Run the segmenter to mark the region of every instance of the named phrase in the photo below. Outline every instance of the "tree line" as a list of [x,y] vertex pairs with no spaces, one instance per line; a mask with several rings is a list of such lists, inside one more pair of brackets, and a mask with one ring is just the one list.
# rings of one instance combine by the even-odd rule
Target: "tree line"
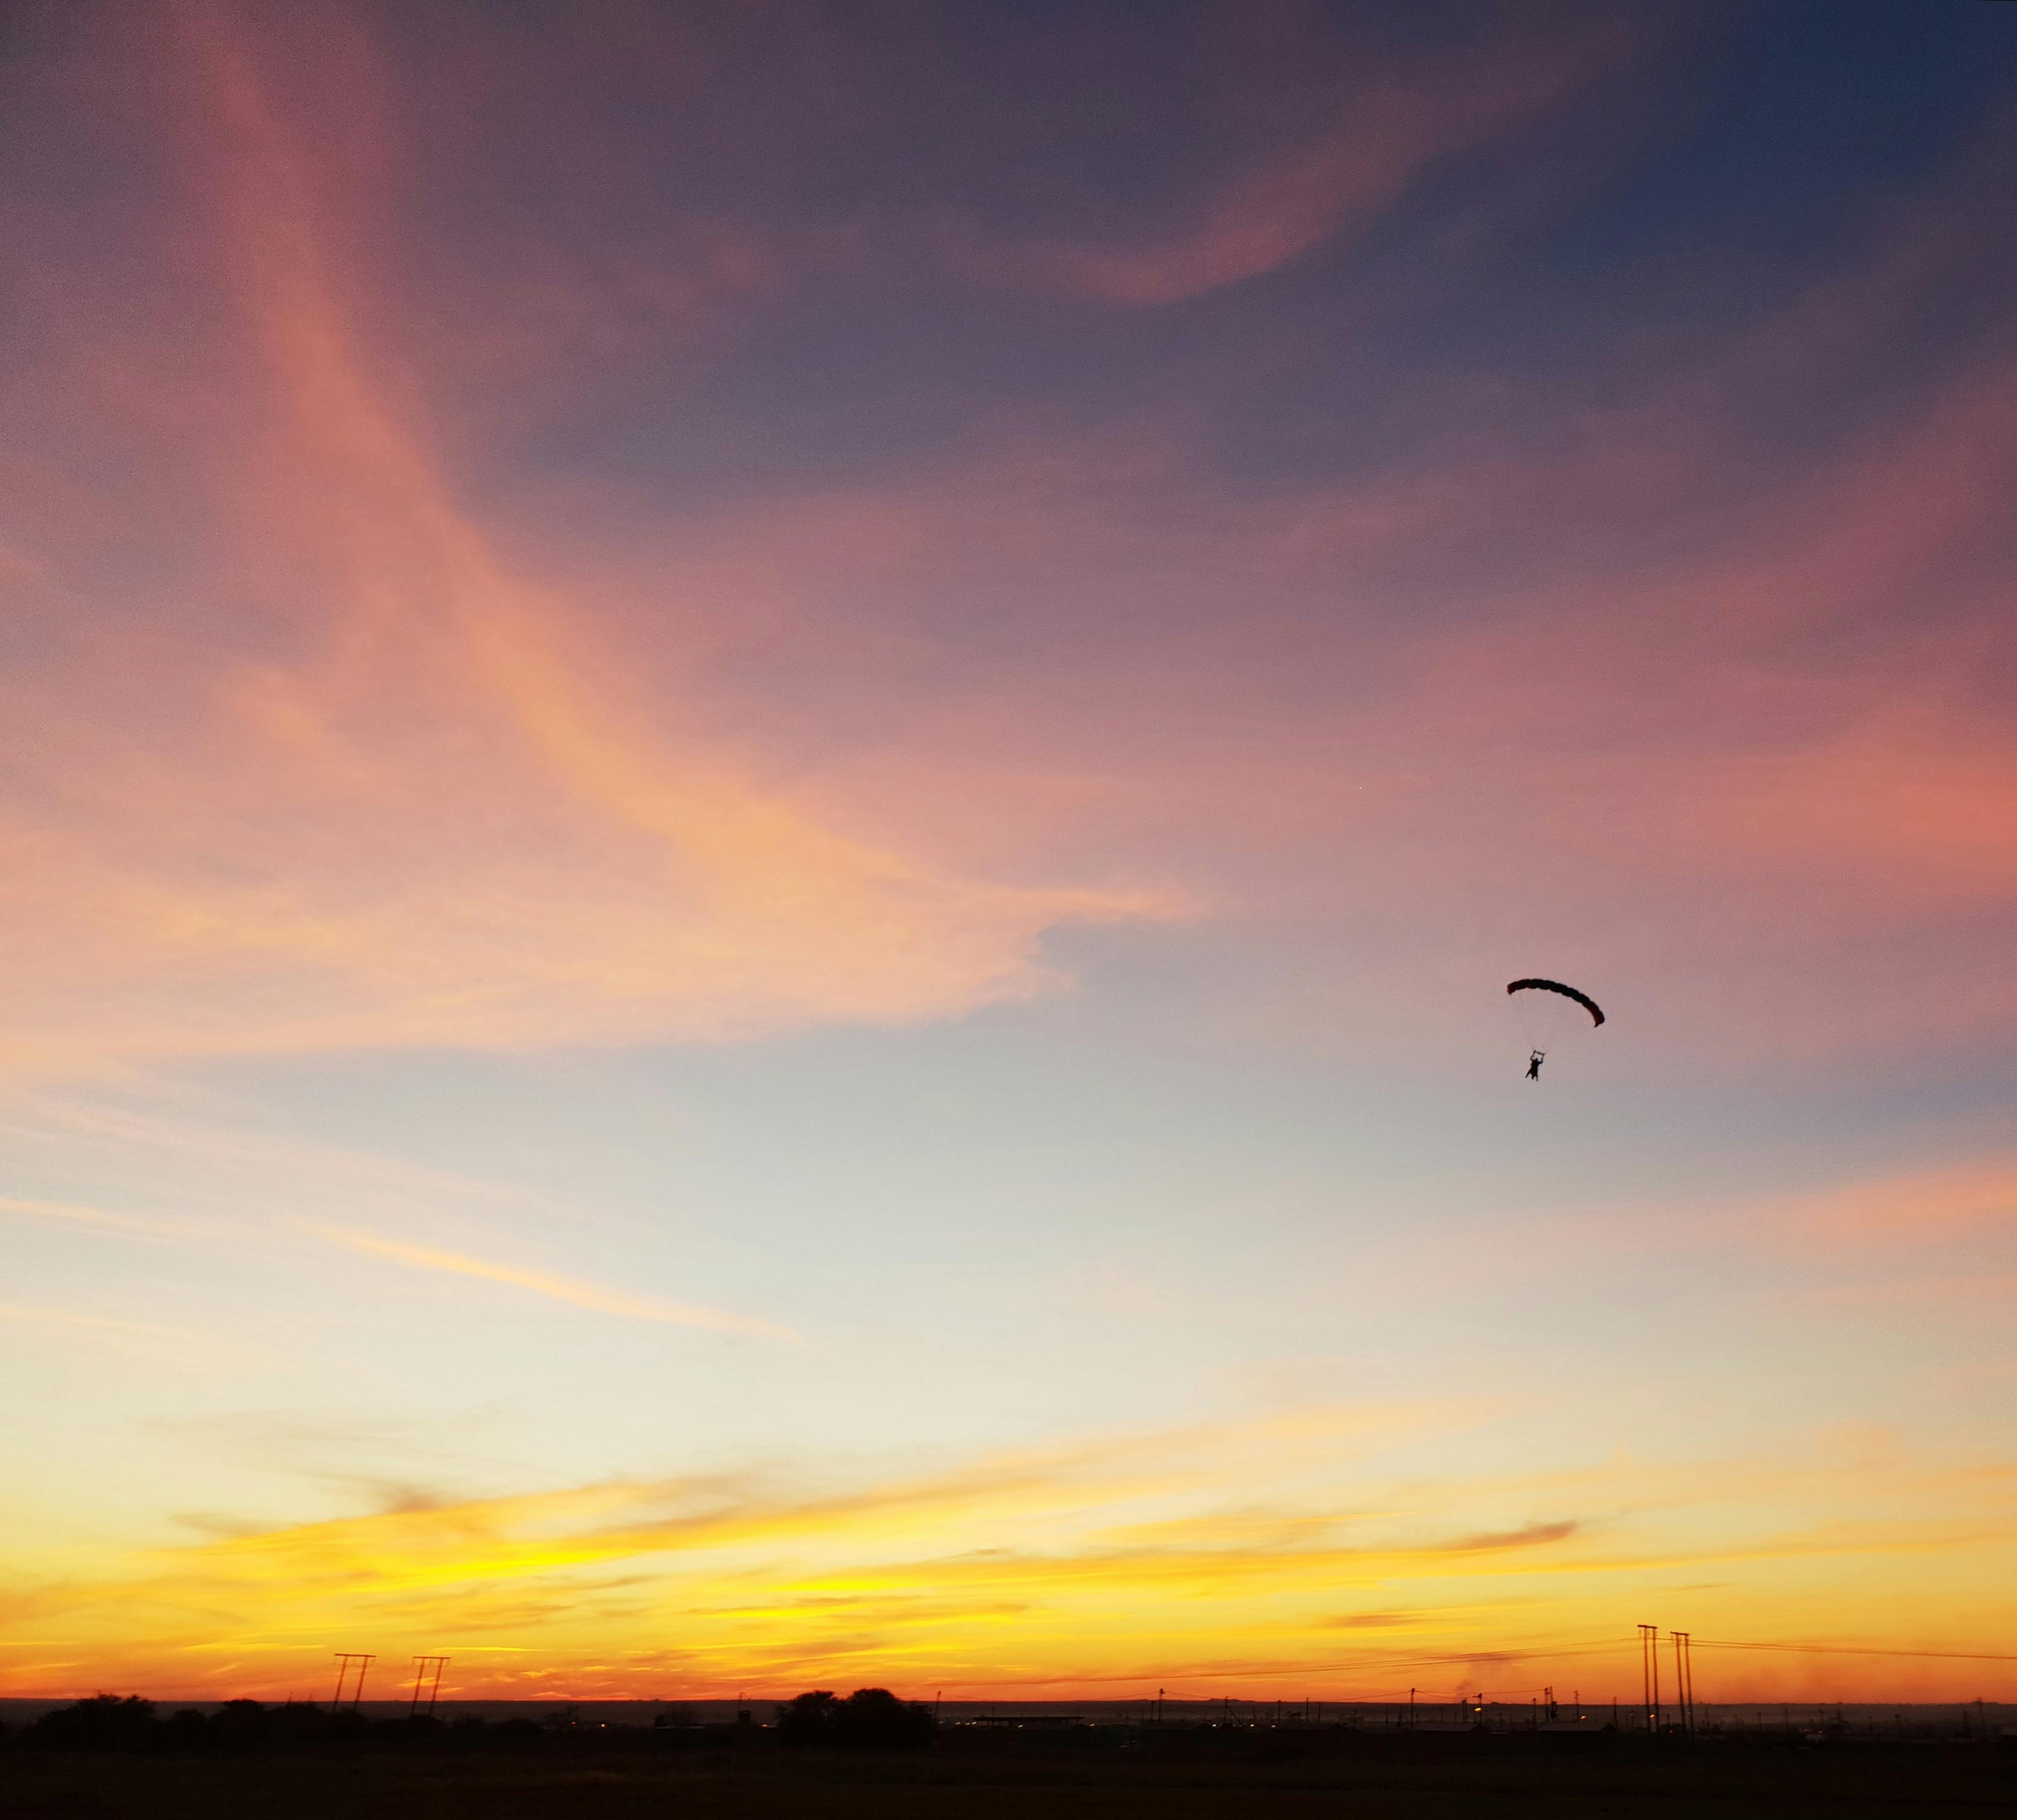
[[886,1688],[865,1687],[843,1698],[828,1689],[803,1693],[780,1707],[774,1725],[655,1726],[585,1721],[572,1711],[488,1720],[477,1715],[373,1717],[350,1706],[233,1699],[208,1711],[185,1707],[164,1714],[152,1699],[104,1692],[49,1711],[18,1731],[15,1743],[66,1751],[126,1752],[306,1747],[366,1744],[390,1747],[441,1741],[481,1748],[601,1745],[669,1748],[746,1744],[787,1749],[914,1750],[931,1744],[938,1728],[930,1706],[903,1700]]

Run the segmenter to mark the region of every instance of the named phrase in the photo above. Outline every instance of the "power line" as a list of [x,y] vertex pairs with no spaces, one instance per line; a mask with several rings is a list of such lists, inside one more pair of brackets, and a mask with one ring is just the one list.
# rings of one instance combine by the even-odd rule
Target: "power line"
[[1977,1653],[1894,1649],[1856,1646],[1772,1642],[1736,1642],[1698,1638],[1694,1640],[1699,1646],[1737,1649],[1811,1653],[1843,1653],[1896,1657],[1983,1661],[2017,1661],[2017,1654]]
[[[1376,1670],[1423,1666],[1468,1665],[1535,1660],[1550,1661],[1568,1657],[1618,1653],[1619,1645],[1606,1642],[1569,1645],[1559,1648],[1481,1648],[1467,1652],[1402,1657],[1391,1656],[1368,1657],[1366,1666]],[[1199,1670],[1198,1678],[1218,1674],[1218,1670]]]

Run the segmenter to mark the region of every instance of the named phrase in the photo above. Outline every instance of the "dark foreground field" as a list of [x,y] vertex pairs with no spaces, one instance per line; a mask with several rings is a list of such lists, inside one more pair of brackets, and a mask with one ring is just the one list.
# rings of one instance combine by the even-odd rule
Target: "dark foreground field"
[[947,1739],[933,1750],[904,1756],[730,1750],[670,1753],[648,1747],[547,1748],[515,1755],[454,1747],[348,1753],[93,1754],[13,1750],[0,1753],[0,1811],[13,1820],[92,1820],[104,1817],[377,1820],[654,1816],[679,1820],[1195,1820],[1232,1815],[1254,1820],[1435,1820],[1488,1815],[1747,1817],[1815,1815],[2011,1815],[2017,1813],[2017,1761],[1986,1745],[1834,1743],[1806,1747],[1714,1741],[1452,1736],[1283,1751],[1167,1739],[1075,1752],[1000,1739],[972,1750]]

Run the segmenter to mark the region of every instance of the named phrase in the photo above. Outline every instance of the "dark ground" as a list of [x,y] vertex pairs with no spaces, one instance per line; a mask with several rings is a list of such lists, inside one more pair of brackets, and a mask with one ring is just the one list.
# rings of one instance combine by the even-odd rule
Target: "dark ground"
[[503,1752],[437,1740],[422,1749],[297,1753],[69,1753],[16,1747],[0,1752],[0,1812],[9,1820],[92,1820],[103,1817],[380,1820],[655,1816],[683,1820],[1195,1820],[1234,1815],[1259,1820],[1440,1820],[1485,1815],[1689,1817],[1731,1820],[1789,1815],[2017,1816],[2017,1758],[1991,1746],[1857,1743],[1766,1746],[1721,1740],[1452,1736],[1271,1746],[1263,1741],[945,1739],[933,1750],[904,1756],[716,1749],[669,1751],[644,1740]]

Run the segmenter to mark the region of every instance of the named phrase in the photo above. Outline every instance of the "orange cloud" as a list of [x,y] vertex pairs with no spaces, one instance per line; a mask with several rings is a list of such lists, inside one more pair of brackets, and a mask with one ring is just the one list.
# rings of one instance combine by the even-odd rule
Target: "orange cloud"
[[[1650,1608],[1704,1634],[1968,1650],[1986,1636],[1957,1601],[1931,1627],[1927,1601],[1972,1583],[2007,1554],[2012,1468],[1954,1463],[1871,1436],[1762,1458],[1644,1464],[1619,1459],[1565,1472],[1501,1479],[1399,1475],[1381,1448],[1423,1432],[1401,1411],[1323,1410],[1296,1418],[1124,1435],[821,1491],[755,1473],[614,1483],[454,1503],[401,1497],[380,1515],[233,1535],[228,1519],[207,1519],[215,1539],[22,1588],[13,1621],[52,1642],[13,1665],[11,1685],[58,1692],[48,1660],[128,1665],[152,1686],[258,1691],[321,1659],[331,1632],[456,1654],[462,1692],[697,1693],[852,1673],[897,1685],[1091,1691],[1120,1681],[1378,1698],[1395,1682],[1504,1686],[1554,1678],[1557,1660],[1629,1673],[1632,1625]],[[1355,1638],[1337,1609],[1354,1598],[1409,1614],[1405,1645]],[[1714,1698],[1812,1670],[1812,1663],[1725,1669]],[[1823,1663],[1838,1688],[1863,1674],[1896,1692],[1900,1665],[1879,1659],[1854,1672]],[[1951,1685],[1947,1670],[1914,1667],[1922,1688]],[[1361,1436],[1349,1450],[1312,1442],[1340,1429]],[[503,1659],[469,1667],[477,1644]]]
[[1877,1245],[1943,1235],[1997,1224],[2017,1225],[2017,1160],[1996,1157],[1846,1183],[1835,1188],[1785,1197],[1760,1211],[1768,1222],[1807,1238]]

